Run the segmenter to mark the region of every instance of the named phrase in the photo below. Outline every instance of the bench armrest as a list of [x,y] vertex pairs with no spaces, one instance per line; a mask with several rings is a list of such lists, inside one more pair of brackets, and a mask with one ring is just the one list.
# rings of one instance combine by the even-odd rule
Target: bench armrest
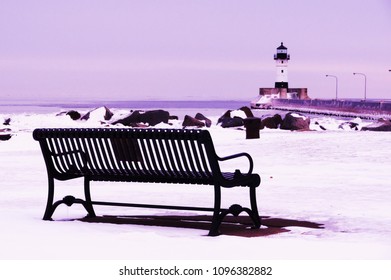
[[249,169],[246,175],[248,175],[252,174],[253,168],[253,160],[251,156],[247,153],[237,153],[239,154],[229,155],[231,156],[221,157],[217,156],[218,160],[220,161],[224,161],[233,159],[241,157],[247,157],[249,162]]

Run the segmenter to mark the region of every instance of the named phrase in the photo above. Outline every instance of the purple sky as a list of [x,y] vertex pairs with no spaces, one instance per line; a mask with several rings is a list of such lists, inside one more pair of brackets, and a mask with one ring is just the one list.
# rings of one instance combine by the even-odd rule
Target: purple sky
[[101,0],[0,0],[0,100],[40,99],[45,100],[201,100],[251,100],[257,95],[259,87],[273,87],[275,80],[275,64],[273,56],[282,40],[291,56],[288,79],[290,87],[307,87],[312,98],[335,98],[335,78],[325,78],[326,74],[338,76],[340,98],[364,98],[364,76],[353,76],[353,72],[365,73],[367,77],[367,98],[391,98],[391,0],[347,0],[313,1],[269,0]]

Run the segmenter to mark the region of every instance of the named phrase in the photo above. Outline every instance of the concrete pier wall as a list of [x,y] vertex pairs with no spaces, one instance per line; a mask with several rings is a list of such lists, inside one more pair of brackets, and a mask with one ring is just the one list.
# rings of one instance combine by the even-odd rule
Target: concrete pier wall
[[370,113],[391,113],[391,101],[368,101],[350,100],[316,99],[305,100],[295,99],[272,99],[272,107],[280,107],[303,108],[326,109],[331,110],[335,110],[355,112]]
[[287,99],[289,95],[299,99],[309,99],[308,92],[307,88],[288,88],[290,89],[282,88],[259,88],[259,95],[263,96],[270,95],[278,95],[283,99]]

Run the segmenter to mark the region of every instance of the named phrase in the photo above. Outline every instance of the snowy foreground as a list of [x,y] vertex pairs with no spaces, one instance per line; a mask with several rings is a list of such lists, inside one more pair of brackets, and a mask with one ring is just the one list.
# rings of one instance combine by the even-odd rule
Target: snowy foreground
[[[228,230],[217,237],[208,237],[202,221],[184,227],[183,223],[146,225],[129,221],[132,216],[141,215],[159,216],[166,218],[173,216],[183,216],[190,220],[209,213],[109,207],[96,207],[97,215],[122,215],[123,218],[93,222],[81,221],[86,212],[78,204],[69,208],[63,205],[58,208],[52,221],[42,221],[47,193],[47,178],[43,159],[37,142],[32,139],[32,130],[37,127],[90,127],[99,126],[99,122],[93,118],[85,122],[72,121],[69,117],[46,114],[12,114],[11,128],[14,134],[10,141],[0,141],[0,205],[1,243],[0,258],[4,260],[36,259],[41,260],[49,259],[68,260],[76,259],[103,260],[109,259],[166,260],[178,259],[187,260],[242,260],[341,259],[391,259],[391,172],[391,134],[386,132],[369,132],[338,129],[341,120],[317,117],[328,130],[296,132],[266,129],[261,131],[259,139],[246,140],[244,129],[225,129],[215,125],[218,115],[210,116],[214,123],[210,129],[218,155],[224,156],[240,152],[248,152],[254,159],[254,172],[259,173],[262,179],[258,192],[258,207],[264,223],[260,230],[244,229]],[[132,202],[203,206],[211,207],[213,202],[212,186],[198,186],[92,182],[92,199]],[[66,182],[57,182],[57,199],[69,194],[82,197],[82,180],[73,180]],[[223,204],[228,205],[238,202],[243,205],[247,204],[248,193],[246,189],[237,188],[223,192]],[[230,171],[247,165],[239,161],[231,161],[223,167]],[[180,127],[180,120],[169,127]],[[1,122],[5,116],[0,115]]]

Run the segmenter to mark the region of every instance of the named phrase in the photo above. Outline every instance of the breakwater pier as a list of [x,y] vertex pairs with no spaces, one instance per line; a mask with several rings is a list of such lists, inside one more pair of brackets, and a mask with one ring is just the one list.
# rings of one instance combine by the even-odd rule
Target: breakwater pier
[[347,99],[343,100],[329,99],[283,99],[277,98],[271,100],[271,108],[281,110],[285,110],[306,113],[345,117],[358,117],[366,119],[391,118],[391,100],[353,100]]

